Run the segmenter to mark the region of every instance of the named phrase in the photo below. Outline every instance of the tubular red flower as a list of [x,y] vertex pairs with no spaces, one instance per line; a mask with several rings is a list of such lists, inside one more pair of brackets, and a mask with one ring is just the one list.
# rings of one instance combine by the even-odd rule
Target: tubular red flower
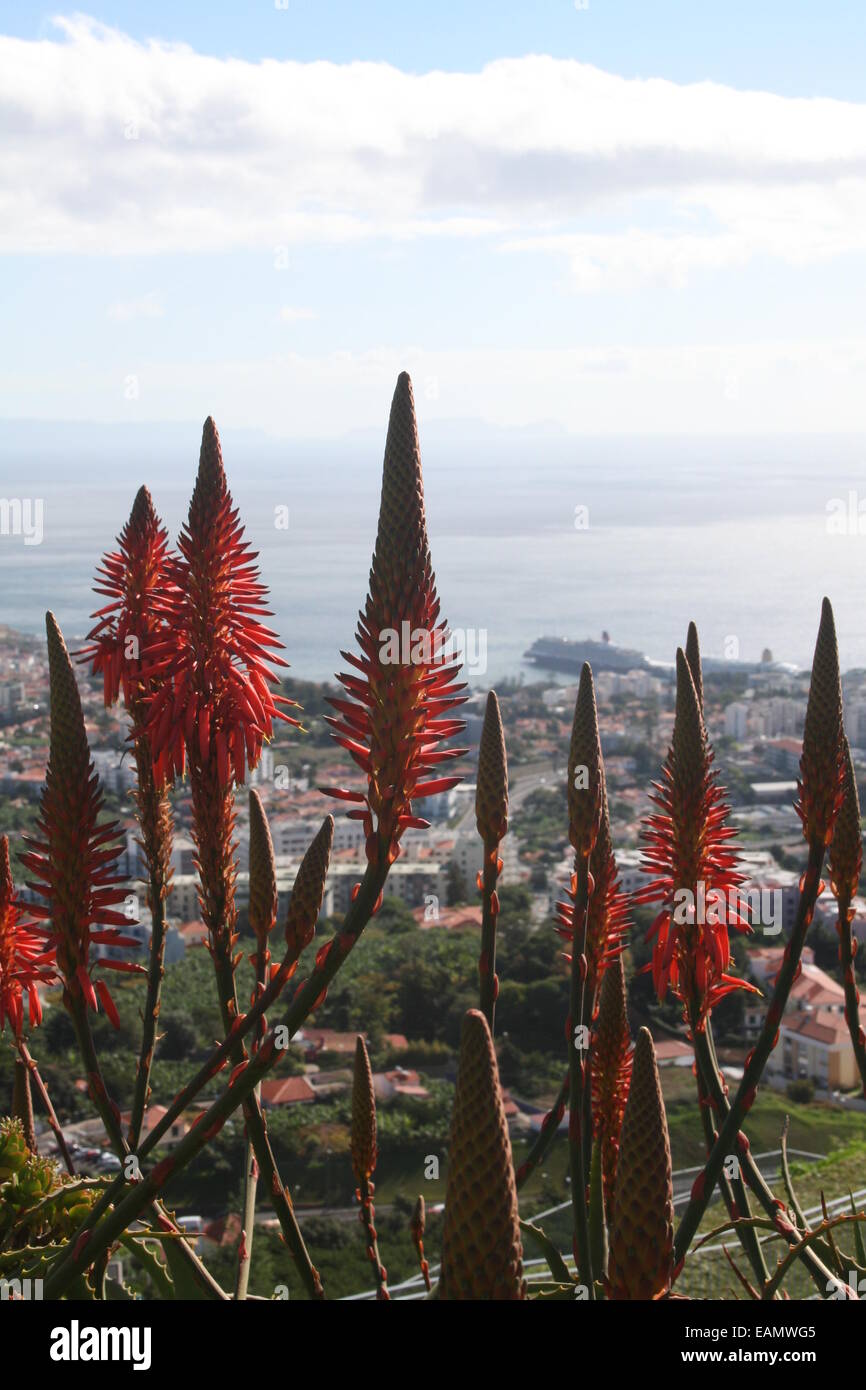
[[171,877],[172,821],[166,786],[155,781],[149,744],[142,728],[148,699],[152,699],[161,678],[148,679],[145,674],[144,656],[166,631],[164,612],[169,591],[167,533],[156,513],[147,487],[138,490],[129,519],[118,538],[118,550],[104,555],[94,589],[113,601],[91,616],[100,619],[87,636],[91,644],[79,654],[88,661],[94,674],[103,673],[105,707],[115,704],[121,690],[134,730],[133,741],[137,772],[136,802],[143,846],[150,873],[149,907],[155,912],[166,896]]
[[612,1220],[615,1197],[615,1176],[620,1137],[632,1072],[633,1052],[628,1022],[626,988],[621,955],[615,959],[602,984],[593,1041],[592,1096],[593,1136],[603,1146],[601,1155],[605,1205],[608,1222]]
[[364,821],[368,861],[377,863],[381,853],[391,861],[399,855],[399,841],[406,827],[427,824],[413,814],[412,802],[452,788],[461,778],[436,775],[436,770],[467,750],[438,747],[465,727],[462,721],[448,717],[451,710],[464,702],[463,685],[455,683],[461,662],[448,654],[450,633],[440,614],[427,536],[420,454],[411,381],[405,372],[398,379],[392,403],[385,451],[379,524],[365,610],[360,614],[356,636],[362,655],[341,654],[357,674],[343,673],[337,676],[350,698],[329,701],[339,717],[328,717],[337,743],[345,749],[368,777],[366,797],[336,789],[322,789],[342,799],[358,799],[365,808],[353,813]]
[[192,767],[212,770],[221,788],[245,781],[246,769],[256,767],[264,741],[271,738],[275,718],[298,724],[278,706],[294,706],[294,702],[272,692],[279,679],[270,666],[288,664],[275,654],[283,648],[275,633],[259,620],[271,615],[266,607],[267,597],[226,482],[219,438],[212,418],[204,424],[198,474],[186,524],[178,541],[180,556],[166,559],[166,589],[160,612],[166,627],[144,651],[146,679],[160,684],[148,702],[146,726],[157,776],[168,780],[183,773],[185,753]]
[[24,1025],[24,997],[28,1002],[28,1019],[31,1027],[38,1026],[43,1016],[37,987],[39,983],[50,984],[54,979],[54,949],[46,946],[42,933],[24,920],[26,914],[21,904],[16,901],[10,863],[7,837],[3,834],[0,838],[0,1033],[4,1030],[7,1019],[16,1038],[21,1036]]
[[[588,902],[586,942],[587,982],[593,1015],[596,1010],[603,978],[608,968],[621,954],[626,936],[631,926],[628,896],[621,890],[612,842],[604,770],[601,766],[601,809],[596,839],[590,862],[593,890]],[[563,889],[567,901],[557,903],[556,931],[567,942],[572,943],[576,889],[576,875],[572,873],[570,886]]]
[[739,908],[739,887],[743,877],[736,871],[737,857],[728,844],[735,833],[727,824],[728,809],[712,768],[712,756],[689,663],[681,649],[677,653],[677,701],[673,740],[653,800],[661,812],[648,818],[644,832],[644,869],[653,879],[635,895],[635,902],[663,904],[646,937],[655,939],[651,969],[658,997],[662,998],[668,988],[690,1009],[696,1004],[699,1026],[716,1002],[735,988],[754,988],[730,973],[729,926],[744,933],[752,930]]
[[[78,689],[65,643],[52,613],[46,617],[50,680],[50,749],[36,838],[24,837],[31,850],[20,859],[36,878],[27,884],[45,901],[29,908],[30,915],[47,923],[43,933],[56,953],[57,964],[69,995],[82,995],[88,1007],[96,1011],[99,1005],[90,972],[97,964],[138,973],[142,967],[122,961],[90,962],[91,944],[138,947],[138,942],[119,931],[130,919],[115,909],[127,896],[126,879],[116,873],[116,860],[123,846],[118,822],[99,823],[103,802],[100,784],[90,757]],[[105,1006],[107,990],[99,991]]]
[[111,602],[90,616],[99,620],[87,635],[91,644],[80,655],[89,661],[94,674],[103,674],[105,707],[113,706],[122,690],[125,704],[133,718],[142,692],[143,655],[157,640],[164,623],[163,613],[169,585],[166,570],[169,557],[167,532],[157,517],[148,488],[140,487],[129,518],[117,540],[117,550],[103,556],[94,587],[96,592],[108,598]]

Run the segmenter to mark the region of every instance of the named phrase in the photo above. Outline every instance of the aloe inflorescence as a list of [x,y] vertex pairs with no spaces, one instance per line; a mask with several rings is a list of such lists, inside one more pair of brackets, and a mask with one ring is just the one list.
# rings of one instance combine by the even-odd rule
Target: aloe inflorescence
[[38,985],[50,984],[55,978],[53,945],[47,945],[41,932],[28,923],[24,906],[16,898],[10,861],[8,838],[4,834],[0,838],[0,1034],[8,1023],[14,1038],[20,1038],[27,1018],[32,1029],[42,1022],[42,1006]]
[[610,1221],[614,1209],[616,1170],[622,1125],[632,1074],[633,1052],[628,1020],[625,975],[621,957],[614,961],[603,980],[594,1037],[592,1081],[593,1125],[595,1138],[600,1147],[605,1210]]
[[148,1098],[163,975],[166,937],[166,901],[171,883],[172,819],[165,772],[155,769],[145,725],[148,706],[164,683],[164,675],[145,671],[146,654],[167,634],[166,614],[169,552],[168,533],[158,517],[147,487],[139,488],[129,518],[117,540],[117,549],[105,555],[97,572],[95,591],[111,601],[91,616],[98,621],[88,634],[89,645],[81,654],[95,674],[102,674],[105,706],[115,705],[121,693],[131,721],[137,780],[135,797],[148,882],[148,905],[151,915],[151,943],[147,995],[143,1010],[144,1023],[130,1124],[130,1143],[136,1145]]
[[644,1027],[639,1033],[635,1049],[633,1069],[623,1121],[616,1170],[616,1201],[610,1238],[609,1293],[613,1299],[654,1300],[669,1292],[673,1271],[673,1197],[671,1153],[665,1111],[651,1033]]
[[356,1043],[352,1097],[352,1108],[350,1150],[353,1172],[356,1180],[361,1222],[364,1227],[369,1258],[374,1270],[378,1299],[388,1301],[387,1273],[379,1255],[373,1200],[373,1177],[378,1156],[376,1102],[371,1064],[364,1039],[359,1036]]
[[[336,742],[358,770],[345,786],[323,788],[362,824],[366,864],[346,911],[323,943],[314,939],[326,899],[335,821],[327,814],[300,861],[282,921],[278,915],[277,869],[263,793],[249,791],[249,933],[237,905],[236,795],[283,721],[297,726],[266,591],[228,488],[216,426],[206,420],[190,510],[174,552],[146,487],[138,491],[127,523],[96,571],[100,606],[82,653],[110,705],[123,698],[138,775],[135,802],[154,930],[129,1131],[106,1088],[91,1020],[96,1010],[121,1023],[102,968],[140,976],[141,965],[100,948],[132,949],[120,825],[108,818],[91,758],[75,672],[55,618],[47,616],[51,708],[48,763],[37,825],[23,855],[29,901],[15,895],[6,837],[0,838],[0,1023],[15,1051],[14,1119],[0,1122],[0,1265],[11,1254],[44,1277],[47,1298],[107,1296],[109,1257],[119,1246],[142,1261],[163,1296],[242,1300],[252,1296],[258,1192],[270,1201],[305,1295],[321,1300],[325,1293],[270,1143],[262,1089],[377,912],[407,831],[428,827],[423,804],[457,785],[465,686],[439,602],[430,554],[414,396],[405,372],[395,386],[385,448],[379,517],[367,594],[328,720]],[[781,1024],[828,864],[851,1041],[866,1086],[866,1037],[860,1022],[853,925],[862,861],[856,770],[844,730],[833,610],[824,601],[804,730],[797,808],[809,852],[795,915],[756,1041],[735,1092],[719,1068],[713,1033],[715,1010],[731,991],[747,987],[732,969],[732,933],[750,931],[726,798],[715,769],[697,628],[692,624],[677,658],[673,732],[643,834],[647,884],[630,898],[621,887],[592,670],[584,665],[577,690],[565,793],[573,869],[555,915],[568,973],[563,1079],[516,1171],[494,1037],[499,988],[496,959],[501,849],[510,816],[506,733],[496,692],[487,694],[474,789],[482,908],[479,1005],[463,1015],[449,1136],[440,1266],[436,1262],[440,1208],[417,1199],[408,1233],[418,1261],[412,1293],[443,1301],[656,1300],[680,1296],[698,1226],[717,1188],[752,1269],[754,1282],[730,1262],[748,1295],[773,1299],[793,1263],[803,1266],[821,1297],[841,1279],[831,1217],[808,1230],[786,1173],[786,1206],[756,1165],[744,1125]],[[172,847],[171,794],[185,784],[190,794],[202,916],[215,969],[224,1036],[158,1114],[145,1112],[156,1045]],[[677,999],[694,1052],[705,1159],[675,1230],[669,1133],[654,1043],[646,1026],[631,1037],[632,909],[651,906],[649,969],[658,1001]],[[90,1095],[124,1172],[114,1180],[64,1179],[36,1149],[34,1103],[41,1104],[70,1171],[72,1160],[29,1044],[41,1018],[41,994],[58,985],[73,1024]],[[243,1117],[246,1147],[244,1198],[232,1292],[224,1291],[189,1247],[162,1200],[165,1187],[215,1141],[233,1116]],[[374,1181],[390,1128],[376,1098],[388,1095],[379,1028],[370,1020],[369,1039],[357,1034],[345,1176],[351,1171],[371,1272],[366,1293],[389,1302],[401,1288],[388,1282],[375,1223]],[[567,1117],[572,1249],[565,1256],[519,1207]],[[524,1265],[523,1232],[544,1252],[548,1273]],[[770,1276],[761,1225],[782,1243],[783,1257]],[[197,1101],[196,1122],[154,1153]],[[254,972],[247,990],[238,971],[246,954]],[[352,1005],[343,1026],[362,1026]]]
[[751,926],[740,908],[738,889],[742,881],[730,842],[734,833],[727,823],[728,809],[711,765],[713,761],[691,665],[681,649],[677,653],[677,698],[673,738],[653,799],[659,809],[648,821],[645,831],[645,867],[652,880],[636,895],[637,902],[662,904],[648,935],[653,939],[652,975],[660,1000],[669,988],[685,1005],[693,1025],[699,1027],[715,1005],[734,989],[752,987],[731,973],[730,929],[747,933]]
[[65,641],[51,612],[46,617],[50,679],[50,734],[49,757],[36,834],[27,840],[29,850],[20,860],[34,876],[29,885],[42,901],[29,907],[30,914],[45,923],[45,940],[55,951],[58,970],[63,978],[67,1005],[97,1011],[101,1004],[113,1023],[120,1024],[106,980],[93,972],[98,968],[140,973],[141,966],[121,959],[94,959],[91,947],[102,945],[137,948],[139,942],[122,934],[130,915],[118,910],[128,897],[128,883],[117,866],[122,847],[119,823],[102,821],[103,795],[89,752],[79,692]]
[[489,691],[479,747],[476,789],[476,824],[483,848],[483,863],[479,881],[483,902],[482,939],[479,967],[481,1006],[492,1032],[494,1024],[495,1003],[498,993],[498,978],[496,974],[496,924],[500,908],[496,884],[503,866],[499,853],[499,847],[508,827],[508,779],[506,747],[499,705],[495,692]]
[[441,746],[465,726],[450,713],[466,699],[457,680],[461,661],[449,651],[449,629],[441,615],[428,542],[419,440],[411,381],[405,372],[399,377],[393,398],[385,449],[379,522],[366,602],[359,615],[356,637],[360,654],[340,653],[352,669],[338,676],[348,698],[330,698],[337,715],[328,717],[338,744],[347,751],[368,780],[365,794],[342,788],[325,789],[341,800],[358,804],[350,813],[364,821],[368,861],[392,863],[398,856],[403,832],[414,826],[426,828],[428,824],[413,808],[413,804],[452,787],[461,779],[438,772],[465,750]]
[[517,1197],[510,1143],[493,1041],[484,1014],[470,1009],[463,1021],[454,1107],[449,1144],[449,1168],[443,1237],[440,1297],[449,1300],[519,1300],[526,1297]]

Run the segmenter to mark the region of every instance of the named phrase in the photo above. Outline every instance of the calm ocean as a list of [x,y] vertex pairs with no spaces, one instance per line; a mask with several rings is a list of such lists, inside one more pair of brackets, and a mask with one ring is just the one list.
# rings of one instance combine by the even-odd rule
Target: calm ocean
[[[856,507],[866,508],[866,453],[860,439],[586,439],[551,431],[504,432],[457,426],[422,433],[430,540],[443,608],[453,628],[486,633],[487,670],[477,678],[489,683],[527,670],[522,653],[542,633],[581,638],[608,631],[613,641],[670,662],[691,618],[698,622],[705,654],[721,656],[736,638],[741,658],[754,661],[767,646],[777,659],[809,665],[823,593],[835,603],[843,667],[866,666],[866,514],[859,530]],[[364,598],[376,524],[383,439],[371,432],[334,443],[290,444],[226,431],[223,441],[228,479],[271,591],[275,620],[297,676],[326,679],[342,665],[338,650],[351,644],[356,613]],[[186,510],[197,460],[198,428],[71,427],[68,431],[0,423],[0,497],[43,499],[42,544],[25,546],[23,536],[0,535],[0,621],[27,631],[40,631],[47,606],[55,611],[70,641],[86,631],[93,569],[125,520],[138,482],[149,481],[157,507],[174,534]],[[288,530],[274,524],[279,508],[288,508]]]

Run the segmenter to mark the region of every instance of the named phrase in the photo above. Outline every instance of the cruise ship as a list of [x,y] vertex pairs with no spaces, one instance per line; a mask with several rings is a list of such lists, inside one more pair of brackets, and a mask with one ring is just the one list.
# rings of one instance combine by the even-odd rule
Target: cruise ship
[[606,670],[622,672],[657,669],[643,654],[636,650],[619,647],[611,643],[606,633],[601,640],[586,639],[582,641],[547,636],[539,638],[524,655],[524,659],[543,669],[579,673],[584,663],[589,662],[595,672]]
[[[607,671],[646,671],[663,678],[672,679],[676,676],[674,663],[654,661],[637,650],[615,646],[606,633],[602,633],[602,640],[586,639],[582,641],[548,636],[539,638],[524,655],[524,659],[540,669],[579,674],[585,661],[590,664],[594,672]],[[723,678],[738,675],[751,676],[760,673],[795,674],[798,667],[774,660],[768,651],[761,662],[702,656],[703,675]]]

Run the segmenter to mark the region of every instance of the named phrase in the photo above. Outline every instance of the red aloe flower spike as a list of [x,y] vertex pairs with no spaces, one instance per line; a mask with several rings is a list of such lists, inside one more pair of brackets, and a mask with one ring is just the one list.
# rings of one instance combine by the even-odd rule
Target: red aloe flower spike
[[272,839],[265,811],[258,793],[251,788],[249,796],[250,833],[249,856],[249,916],[250,926],[257,940],[258,952],[267,959],[267,949],[268,937],[276,922],[277,914],[277,894],[276,869]]
[[[269,976],[271,955],[268,944],[269,935],[276,923],[278,902],[275,860],[271,835],[265,811],[258,793],[250,788],[249,799],[250,840],[249,845],[249,924],[256,938],[257,948],[251,958],[256,974],[256,991],[251,1003],[265,987]],[[266,1021],[263,1015],[256,1030],[259,1039],[266,1033]]]
[[603,980],[593,1046],[592,1086],[593,1090],[593,1135],[602,1143],[601,1156],[605,1206],[608,1222],[612,1220],[615,1201],[615,1176],[622,1124],[631,1076],[633,1055],[628,1021],[625,977],[622,959],[620,955],[612,963]]
[[802,822],[804,837],[811,843],[829,845],[832,838],[833,826],[842,802],[843,763],[842,758],[842,707],[838,652],[833,613],[828,599],[824,598],[814,656],[804,729],[797,810]]
[[372,1070],[364,1039],[359,1035],[356,1040],[352,1097],[352,1114],[350,1152],[361,1210],[360,1217],[366,1236],[368,1257],[374,1267],[378,1300],[390,1299],[387,1287],[387,1273],[380,1260],[375,1223],[372,1177],[377,1163],[377,1130],[376,1107]]
[[590,865],[596,846],[602,809],[604,774],[591,666],[584,663],[579,682],[568,762],[569,839],[576,853],[572,895],[569,1006],[567,1033],[569,1054],[569,1158],[575,1253],[579,1281],[587,1290],[591,1301],[595,1296],[586,1190],[591,1158],[591,1083],[588,1070],[592,1060],[586,1049],[593,1002],[587,984],[587,954],[588,909],[594,886]]
[[856,980],[854,963],[857,944],[852,927],[855,911],[852,904],[858,889],[862,865],[862,846],[860,824],[860,808],[856,777],[847,737],[843,733],[843,801],[835,822],[829,856],[831,887],[837,902],[836,928],[839,939],[839,958],[845,995],[845,1017],[864,1090],[866,1096],[866,1035],[860,1021],[860,996]]
[[508,780],[506,747],[497,695],[491,690],[488,695],[479,748],[476,794],[476,824],[483,843],[482,895],[483,906],[481,953],[479,964],[480,986],[480,1006],[492,1031],[494,1027],[495,1002],[498,994],[498,978],[496,974],[496,924],[499,908],[499,902],[496,886],[502,863],[499,854],[499,846],[508,826]]
[[568,762],[568,778],[569,838],[578,858],[588,860],[596,841],[601,810],[603,771],[593,679],[590,666],[585,662],[581,672],[575,711]]
[[443,1236],[440,1296],[447,1300],[509,1301],[526,1299],[517,1195],[509,1136],[492,1037],[484,1015],[478,1010],[469,1010],[464,1017],[449,1145],[449,1158]]
[[862,866],[862,842],[860,826],[860,807],[856,776],[847,736],[843,733],[841,737],[843,796],[839,812],[836,820],[828,857],[832,892],[840,902],[844,900],[848,906],[857,894]]
[[488,694],[479,747],[476,792],[476,821],[478,832],[485,844],[499,844],[508,830],[508,785],[507,754],[499,704],[495,691],[491,690]]
[[312,942],[323,899],[333,839],[334,827],[333,817],[328,815],[304,855],[294,882],[288,906],[285,929],[289,975],[294,974],[300,954]]
[[[780,1020],[801,967],[801,954],[813,917],[816,900],[824,886],[820,876],[825,854],[844,793],[843,784],[841,694],[837,648],[832,610],[825,598],[814,657],[804,731],[799,810],[808,847],[808,863],[801,880],[799,901],[790,939],[774,984],[770,1005],[756,1041],[745,1062],[743,1074],[700,1179],[679,1224],[676,1237],[676,1257],[680,1264],[699,1224],[732,1143],[755,1100],[758,1083],[770,1055],[778,1041]],[[802,1257],[822,1292],[826,1289],[827,1268],[812,1249],[802,1251]]]
[[402,372],[394,391],[385,450],[379,523],[366,604],[360,616],[356,635],[361,657],[342,653],[360,675],[340,674],[338,678],[351,699],[332,702],[340,718],[329,718],[336,742],[349,753],[367,777],[367,856],[370,863],[393,862],[399,851],[399,841],[407,825],[413,823],[412,801],[452,788],[461,778],[430,776],[441,761],[458,756],[458,750],[437,747],[464,727],[462,721],[440,717],[465,700],[455,679],[461,664],[448,654],[448,625],[441,619],[427,536],[420,452],[410,376]]
[[267,597],[226,482],[219,438],[212,418],[204,424],[198,474],[187,521],[178,541],[180,556],[166,560],[167,587],[161,611],[167,631],[145,651],[145,677],[161,676],[162,683],[148,703],[146,726],[157,771],[168,777],[183,772],[185,750],[194,773],[212,769],[219,787],[245,781],[245,769],[256,767],[264,741],[271,738],[275,718],[297,725],[279,706],[295,703],[272,692],[280,680],[270,667],[287,665],[276,653],[282,646],[258,617],[268,616]]
[[[620,956],[627,933],[631,927],[628,898],[620,889],[611,835],[606,780],[602,775],[601,804],[598,832],[591,862],[593,889],[588,904],[586,943],[587,975],[587,991],[590,1015],[594,1014],[598,1004],[599,991],[607,967]],[[567,941],[572,939],[572,910],[563,904],[567,911],[560,913],[558,931]]]
[[212,418],[204,425],[197,478],[186,523],[178,542],[180,557],[166,564],[170,585],[163,608],[168,635],[150,648],[144,676],[159,672],[163,680],[148,703],[146,729],[158,778],[179,773],[188,760],[193,811],[193,835],[197,849],[202,917],[207,926],[226,1033],[237,1016],[232,949],[236,922],[233,784],[244,782],[247,768],[253,769],[278,717],[296,724],[277,705],[291,703],[270,690],[279,680],[267,663],[286,665],[274,652],[281,645],[257,617],[267,614],[266,595],[226,483],[219,438]]
[[[148,867],[148,903],[152,920],[147,996],[143,1011],[143,1026],[129,1128],[130,1145],[135,1148],[150,1092],[150,1078],[164,969],[166,933],[166,901],[171,883],[172,818],[166,785],[155,778],[150,746],[144,730],[146,707],[163,682],[163,676],[144,677],[144,657],[168,633],[163,615],[169,583],[166,572],[168,561],[167,533],[156,514],[149,491],[144,485],[137,493],[128,521],[117,540],[118,550],[103,557],[95,590],[113,601],[93,616],[100,620],[87,636],[92,645],[81,654],[90,661],[94,674],[103,671],[105,706],[115,703],[122,688],[125,705],[132,721],[137,777],[135,796],[143,850]],[[109,1000],[105,1005],[110,1017],[113,1007]]]
[[[123,847],[116,821],[108,824],[98,821],[104,798],[90,757],[78,688],[65,643],[52,613],[46,615],[50,681],[50,749],[36,838],[24,837],[31,850],[20,859],[35,877],[28,885],[45,903],[29,910],[31,915],[51,923],[45,928],[46,939],[56,951],[57,965],[65,983],[64,1000],[70,1008],[80,1001],[95,1011],[98,1007],[91,974],[90,944],[139,945],[119,931],[130,919],[116,908],[127,896],[125,880],[116,873],[116,860]],[[113,968],[127,962],[100,962]]]
[[702,667],[698,634],[696,625],[693,621],[689,623],[685,653],[694,684],[699,707],[703,713],[703,690]]
[[673,1260],[673,1200],[671,1156],[667,1122],[652,1039],[648,1029],[642,1028],[638,1035],[628,1099],[625,1110],[616,1175],[616,1202],[611,1230],[608,1285],[609,1296],[616,1300],[656,1300],[670,1289]]
[[754,988],[730,973],[729,927],[745,932],[752,930],[739,908],[737,860],[728,843],[734,833],[727,825],[728,809],[712,769],[712,758],[690,665],[681,649],[677,653],[677,699],[673,739],[654,798],[661,812],[648,818],[645,831],[644,870],[653,880],[635,895],[636,903],[660,903],[661,909],[647,936],[655,938],[652,962],[653,980],[660,1000],[668,988],[683,1002],[689,1022],[699,1028],[716,1002],[735,988]]
[[363,1178],[371,1178],[375,1170],[377,1159],[377,1126],[375,1098],[371,1066],[364,1039],[359,1035],[356,1040],[352,1102],[351,1142],[350,1146],[352,1165],[356,1183],[360,1184]]
[[24,1001],[26,997],[30,1027],[35,1027],[41,1022],[42,1010],[38,989],[39,984],[51,984],[55,979],[53,946],[47,948],[42,933],[26,922],[24,909],[15,899],[7,838],[4,834],[0,839],[0,1032],[4,1031],[7,1018],[14,1038],[20,1041],[24,1027]]
[[169,559],[168,536],[157,515],[148,489],[142,486],[136,496],[130,516],[117,540],[117,551],[103,555],[94,590],[112,601],[92,615],[99,620],[87,635],[90,645],[79,654],[90,662],[94,674],[103,674],[105,707],[115,704],[122,689],[125,705],[134,719],[143,691],[142,673],[145,654],[158,640],[164,625],[163,611],[169,584],[166,569]]

